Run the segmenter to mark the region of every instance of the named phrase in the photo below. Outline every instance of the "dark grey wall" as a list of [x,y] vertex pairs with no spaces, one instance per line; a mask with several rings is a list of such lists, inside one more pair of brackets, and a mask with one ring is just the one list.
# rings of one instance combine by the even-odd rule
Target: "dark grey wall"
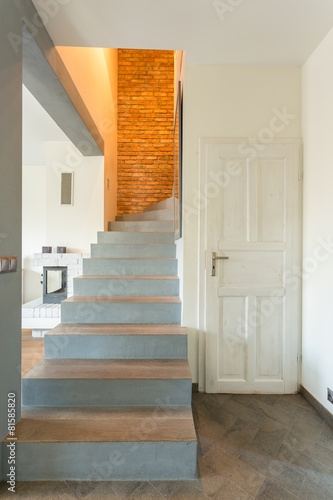
[[21,212],[22,158],[22,67],[21,44],[18,44],[16,52],[9,40],[21,35],[21,17],[13,0],[1,0],[0,5],[0,256],[16,255],[18,259],[18,269],[17,273],[0,274],[0,441],[7,434],[7,394],[12,391],[16,393],[18,405],[17,411],[19,416],[21,396],[21,378],[20,374],[21,356],[21,234],[22,216]]

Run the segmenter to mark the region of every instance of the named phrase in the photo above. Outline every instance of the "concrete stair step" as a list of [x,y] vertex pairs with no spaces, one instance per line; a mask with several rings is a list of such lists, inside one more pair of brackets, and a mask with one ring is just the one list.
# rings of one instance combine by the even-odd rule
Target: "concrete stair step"
[[[148,407],[96,407],[92,406],[64,407],[26,407],[22,409],[22,416],[16,427],[16,460],[17,480],[89,480],[93,481],[124,480],[183,479],[195,479],[196,469],[196,435],[190,407],[162,407],[157,405]],[[5,478],[8,471],[8,457],[7,438],[2,441],[2,455],[5,466],[4,473]],[[111,464],[110,456],[114,458]]]
[[108,227],[109,231],[124,231],[145,232],[167,232],[174,233],[174,220],[163,220],[161,221],[119,221],[109,222]]
[[114,360],[88,359],[44,359],[22,379],[22,406],[159,406],[191,406],[191,374],[187,360],[162,359],[158,360],[128,360],[118,359]]
[[156,258],[166,258],[170,257],[172,258],[176,257],[176,245],[174,244],[167,245],[163,244],[91,244],[91,257],[101,257],[120,258],[124,257],[129,258],[147,258],[151,257]]
[[102,296],[98,297],[94,296],[73,296],[61,302],[61,317],[63,323],[165,323],[180,323],[181,315],[181,303],[179,297],[139,296]]
[[146,212],[158,210],[170,209],[174,208],[174,197],[171,197],[156,203],[150,206],[145,208],[144,211]]
[[138,232],[132,231],[127,233],[122,231],[110,231],[106,232],[97,232],[97,240],[99,244],[165,244],[174,244],[174,233],[169,232]]
[[128,221],[145,220],[149,221],[170,220],[174,220],[174,211],[173,207],[168,209],[163,209],[151,211],[146,211],[141,213],[129,214],[125,214],[116,216],[116,221]]
[[139,276],[144,275],[152,276],[165,275],[177,276],[178,270],[178,264],[177,259],[173,258],[93,258],[83,259],[83,275],[122,275],[126,276],[131,275]]
[[46,359],[173,359],[187,359],[187,336],[186,329],[178,325],[159,324],[155,325],[147,324],[134,325],[130,324],[61,324],[44,336],[44,355]]
[[134,296],[138,295],[147,296],[179,296],[179,278],[176,276],[126,276],[84,275],[74,279],[74,296],[86,296],[90,295],[99,296]]

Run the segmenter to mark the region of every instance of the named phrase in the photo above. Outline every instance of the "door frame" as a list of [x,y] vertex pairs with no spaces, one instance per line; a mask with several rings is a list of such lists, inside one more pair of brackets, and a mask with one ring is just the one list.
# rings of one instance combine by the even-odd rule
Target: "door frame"
[[[210,273],[210,262],[208,258],[206,250],[207,244],[207,189],[208,185],[207,180],[208,171],[207,162],[207,146],[213,144],[233,144],[245,145],[258,144],[258,138],[240,137],[236,138],[216,137],[199,137],[199,191],[200,195],[199,204],[199,216],[198,223],[199,245],[199,319],[198,323],[199,327],[198,366],[198,388],[200,392],[205,392],[206,388],[206,281],[207,273]],[[302,140],[297,138],[275,138],[270,140],[268,145],[280,144],[285,145],[292,144],[298,147],[299,165],[298,182],[298,211],[299,229],[298,238],[296,242],[298,258],[301,267],[302,265],[302,231],[303,223],[302,219],[303,209],[303,167]],[[297,375],[297,388],[300,388],[301,376],[301,331],[302,327],[301,323],[302,317],[302,282],[300,277],[300,287],[298,297],[298,327],[296,335],[297,347],[297,360],[298,364]]]

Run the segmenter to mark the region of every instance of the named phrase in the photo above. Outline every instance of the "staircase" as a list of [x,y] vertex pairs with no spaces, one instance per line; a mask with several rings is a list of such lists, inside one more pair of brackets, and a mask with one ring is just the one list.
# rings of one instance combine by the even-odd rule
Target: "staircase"
[[[74,280],[74,296],[61,303],[62,323],[45,336],[44,359],[22,379],[22,417],[16,428],[16,480],[91,480],[95,481],[126,480],[162,480],[195,479],[197,444],[191,409],[191,376],[187,359],[187,331],[180,326],[181,310],[173,228],[173,211],[169,200],[151,207],[142,214],[118,216],[116,221],[109,224],[109,232],[98,233],[98,244],[92,244],[90,259],[83,260],[83,275]],[[6,438],[2,444],[3,464],[2,478],[8,473]]]

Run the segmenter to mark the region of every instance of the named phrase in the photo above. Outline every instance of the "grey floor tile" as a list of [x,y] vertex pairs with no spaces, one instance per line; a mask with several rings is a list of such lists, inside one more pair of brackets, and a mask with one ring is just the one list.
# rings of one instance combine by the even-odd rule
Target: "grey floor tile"
[[125,498],[122,496],[118,496],[115,492],[112,487],[112,483],[110,482],[102,482],[100,485],[85,497],[85,500],[118,500],[121,498]]
[[[214,400],[213,395],[205,395],[209,396],[201,399],[197,404],[193,406],[194,411],[198,414],[198,418],[202,424],[204,418],[210,421],[217,421],[221,425],[227,428],[235,421],[235,417],[231,414],[230,414],[224,407],[222,411],[222,402],[225,401],[221,399],[217,399],[221,395],[216,395],[216,399]],[[228,397],[226,400],[230,399]]]
[[214,496],[216,492],[220,489],[225,482],[224,477],[211,468],[203,461],[199,459],[199,466],[198,464],[199,474],[199,487],[206,495],[210,497]]
[[329,426],[325,421],[322,426],[316,443],[309,454],[312,458],[333,469],[333,428]]
[[73,495],[77,498],[84,498],[88,495],[95,489],[99,486],[100,486],[100,482],[77,481],[66,481],[67,484],[69,488]]
[[[175,500],[208,498],[232,500],[290,500],[295,497],[301,500],[324,500],[333,499],[333,429],[327,425],[316,411],[301,395],[216,395],[195,393],[193,398],[194,419],[199,440],[198,481],[122,481],[97,483],[91,482],[27,482],[17,483],[18,488],[15,497],[19,499],[36,500],[40,498],[59,500],[83,499],[88,500],[117,500],[125,498],[152,499],[171,498]],[[0,499],[14,498],[12,494],[8,495],[6,483],[0,483]]]
[[0,481],[0,496],[7,492],[8,490],[8,486],[6,482],[4,481]]
[[231,399],[226,401],[223,405],[223,409],[234,415],[237,419],[241,419],[245,422],[255,425],[259,428],[264,422],[266,418],[265,413],[259,408],[252,406],[252,404],[245,406]]
[[238,419],[222,436],[218,443],[216,443],[220,445],[226,450],[230,453],[238,457],[239,457],[244,449],[251,441],[254,437],[258,431],[257,425],[252,422],[244,422],[244,420]]
[[128,496],[130,495],[141,485],[142,481],[112,481],[111,485],[116,494],[120,496]]
[[246,492],[251,496],[255,497],[263,483],[265,479],[265,477],[257,472],[254,468],[245,463],[244,461],[240,460],[216,445],[215,447],[206,454],[203,460],[209,467],[230,480]]
[[174,500],[180,500],[201,499],[205,499],[210,498],[206,495],[196,486],[195,482],[191,481],[184,481],[178,490],[169,496],[168,498]]
[[278,460],[274,459],[270,461],[267,471],[267,476],[271,481],[280,486],[289,492],[297,497],[299,494],[305,479],[305,474],[295,470],[287,465]]
[[248,446],[241,454],[239,458],[259,472],[259,473],[267,477],[269,466],[273,459],[269,456],[263,453],[263,451],[258,449]]
[[305,408],[311,410],[309,409],[313,410],[314,409],[313,405],[310,404],[309,401],[307,401],[303,396],[302,406]]
[[261,451],[265,454],[269,456],[275,456],[282,443],[288,432],[288,428],[279,423],[269,418],[267,418],[256,434],[254,436],[250,444],[251,449],[255,448],[256,449]]
[[199,458],[203,458],[208,451],[216,444],[210,440],[212,439],[207,439],[204,437],[198,437],[197,453],[198,457]]
[[237,402],[242,405],[247,406],[253,401],[253,395],[239,394],[233,394],[235,395],[231,395],[230,400]]
[[333,490],[333,470],[304,453],[296,451],[288,446],[288,443],[283,443],[277,454],[276,458],[294,469],[304,475],[311,481],[324,489],[324,490],[332,492]]
[[173,494],[178,490],[180,489],[183,484],[183,481],[150,481],[150,482],[154,487],[162,496],[167,498]]
[[323,418],[319,414],[314,408],[310,406],[309,408],[303,406],[299,406],[291,403],[290,401],[286,401],[285,399],[281,398],[275,405],[274,409],[280,408],[285,410],[285,412],[295,419],[298,418],[302,418],[309,421],[314,423],[316,425],[320,426],[323,422]]
[[224,393],[225,394],[216,394],[212,395],[216,400],[216,401],[219,405],[223,405],[225,401],[229,400],[232,396],[232,394],[228,394]]
[[319,462],[325,465],[333,470],[333,452],[329,447],[324,445],[325,444],[317,443],[315,445],[308,454],[314,459]]
[[18,498],[36,499],[37,500],[46,498],[49,500],[73,500],[75,497],[71,492],[68,486],[65,482],[57,481],[35,481],[31,482],[25,482],[23,486],[18,491],[15,497]]
[[192,411],[194,423],[197,430],[203,425],[208,422],[209,422],[209,417],[204,415],[204,414],[193,409],[193,411]]
[[198,433],[200,444],[202,447],[203,454],[207,453],[211,447],[215,444],[225,445],[226,448],[229,448],[232,453],[238,456],[240,452],[238,448],[241,446],[240,441],[244,443],[249,442],[253,435],[258,430],[256,429],[246,428],[246,424],[240,420],[237,426],[237,422],[228,429],[214,421],[213,422],[209,422],[200,428]]
[[262,411],[265,416],[271,418],[271,419],[280,423],[289,429],[292,426],[295,419],[295,417],[288,412],[285,408],[280,406],[279,403],[280,400],[277,401],[275,405],[271,405],[260,399],[256,397],[248,407]]
[[[310,451],[313,448],[319,437],[321,429],[321,425],[316,424],[312,421],[307,420],[303,418],[296,418],[290,430],[291,435],[297,438],[298,442],[301,443],[304,448]],[[287,440],[289,436],[288,434]]]
[[328,448],[333,452],[333,428],[325,422],[323,422],[319,436],[317,442],[324,445]]
[[151,500],[159,499],[161,500],[163,497],[153,485],[148,482],[144,482],[128,497],[134,499],[148,500],[153,499]]
[[269,395],[271,394],[264,395],[266,394],[260,395],[261,394],[257,395],[252,395],[253,398],[252,401],[255,400],[259,401],[271,406],[274,406],[277,402],[282,396],[277,394],[275,394]]
[[192,392],[192,401],[193,403],[197,402],[203,398],[206,394],[202,392]]
[[261,488],[255,500],[292,500],[296,498],[296,497],[288,492],[283,488],[277,485],[268,479],[266,479]]
[[29,495],[25,488],[26,483],[21,481],[17,481],[15,487],[15,493],[8,491],[8,485],[6,481],[1,481],[0,484],[0,496],[1,500],[14,499],[20,498],[24,499],[24,498],[28,499]]
[[250,500],[254,497],[251,497],[243,490],[227,478],[223,476],[223,483],[220,489],[216,492],[212,498],[215,500]]
[[305,398],[300,394],[290,394],[292,395],[286,394],[288,395],[283,395],[281,396],[281,400],[285,401],[299,407],[302,407],[304,404]]
[[306,478],[304,482],[301,490],[299,496],[300,499],[305,500],[332,500],[333,496],[331,492],[325,490],[319,485],[311,481],[307,478]]

